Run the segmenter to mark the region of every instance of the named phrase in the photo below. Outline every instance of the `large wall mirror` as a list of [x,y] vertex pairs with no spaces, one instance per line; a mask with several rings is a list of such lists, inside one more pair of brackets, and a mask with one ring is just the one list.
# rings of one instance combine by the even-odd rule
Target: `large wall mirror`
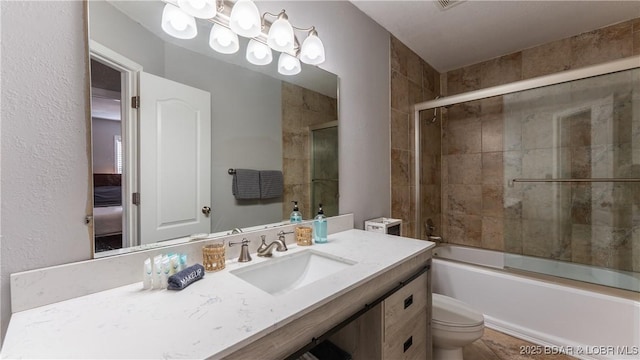
[[[160,27],[164,1],[96,1],[88,1],[92,104],[92,145],[94,196],[94,254],[98,257],[184,241],[204,236],[224,235],[238,229],[244,231],[282,224],[289,217],[294,199],[299,202],[304,219],[312,219],[320,202],[328,216],[338,215],[338,77],[315,66],[302,65],[302,73],[292,76],[277,74],[277,58],[268,66],[255,66],[246,61],[244,56],[247,40],[242,38],[239,52],[230,56],[217,53],[208,46],[209,22],[198,22],[198,37],[190,40],[179,40],[166,35]],[[237,199],[232,192],[232,168],[282,172],[283,191],[270,199]]]

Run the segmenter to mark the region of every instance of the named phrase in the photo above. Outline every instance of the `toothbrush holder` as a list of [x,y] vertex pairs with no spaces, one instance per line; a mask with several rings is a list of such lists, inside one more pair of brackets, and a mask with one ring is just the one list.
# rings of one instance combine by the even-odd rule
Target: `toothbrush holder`
[[302,246],[307,246],[312,245],[312,227],[300,226],[295,228],[296,241],[297,245]]
[[217,271],[221,270],[225,268],[225,248],[224,243],[217,243],[203,246],[203,264],[205,271],[210,272]]

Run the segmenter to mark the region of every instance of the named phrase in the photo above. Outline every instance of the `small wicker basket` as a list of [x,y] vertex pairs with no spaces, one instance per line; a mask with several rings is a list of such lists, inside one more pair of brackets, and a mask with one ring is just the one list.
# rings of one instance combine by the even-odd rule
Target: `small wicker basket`
[[216,243],[212,244],[203,246],[203,266],[207,272],[217,271],[221,270],[225,268],[225,248],[224,243]]
[[296,237],[296,241],[299,246],[307,246],[312,245],[312,227],[300,226],[296,227],[295,231]]

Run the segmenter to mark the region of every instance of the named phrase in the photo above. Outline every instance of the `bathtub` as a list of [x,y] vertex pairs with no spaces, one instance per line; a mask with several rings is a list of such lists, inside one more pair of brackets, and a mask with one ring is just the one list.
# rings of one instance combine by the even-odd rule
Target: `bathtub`
[[[574,286],[565,285],[503,270],[505,266],[505,253],[452,245],[439,247],[434,250],[433,269],[433,292],[450,296],[465,302],[485,315],[485,326],[540,345],[539,347],[520,349],[524,353],[552,354],[564,353],[582,359],[640,359],[640,295],[632,294],[631,299],[609,295]],[[514,262],[506,256],[506,263]]]

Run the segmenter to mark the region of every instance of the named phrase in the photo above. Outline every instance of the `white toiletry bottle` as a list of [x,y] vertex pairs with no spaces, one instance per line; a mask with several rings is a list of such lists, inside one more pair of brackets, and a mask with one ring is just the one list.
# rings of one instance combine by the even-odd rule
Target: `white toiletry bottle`
[[162,271],[163,273],[161,277],[161,287],[162,289],[166,289],[168,285],[168,279],[170,275],[171,262],[170,261],[169,257],[165,254],[162,258]]
[[170,262],[170,270],[169,274],[171,275],[175,274],[180,271],[179,267],[180,265],[179,254],[173,254],[169,256]]
[[186,269],[187,267],[187,255],[185,254],[180,254],[180,271]]
[[292,201],[294,204],[293,210],[290,215],[290,222],[293,223],[301,223],[302,221],[302,215],[298,207],[298,202],[296,201]]
[[313,239],[316,244],[327,243],[327,220],[325,216],[322,208],[322,204],[319,204],[319,208],[318,213],[314,219],[313,224]]
[[153,288],[156,289],[161,289],[162,287],[162,255],[158,255],[153,258],[154,277],[153,278]]
[[151,260],[152,259],[148,258],[144,261],[143,283],[143,289],[147,290],[152,288],[152,283],[153,283],[152,279],[153,275]]

